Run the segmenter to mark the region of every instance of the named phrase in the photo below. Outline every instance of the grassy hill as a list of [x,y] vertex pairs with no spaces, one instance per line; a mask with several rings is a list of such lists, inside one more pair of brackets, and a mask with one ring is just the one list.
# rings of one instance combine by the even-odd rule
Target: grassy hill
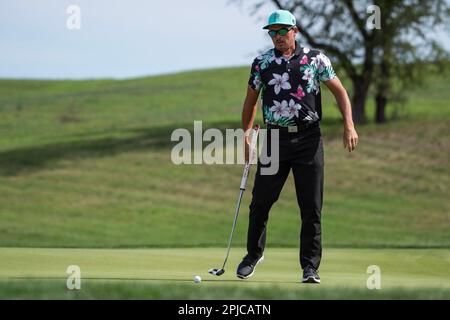
[[[164,247],[225,246],[231,226],[242,168],[238,165],[175,166],[170,161],[171,146],[170,135],[174,129],[183,127],[193,131],[193,120],[204,120],[204,127],[235,128],[240,127],[240,116],[248,73],[248,67],[200,71],[128,80],[62,81],[0,80],[0,246],[31,247]],[[450,204],[447,200],[450,186],[450,76],[429,79],[426,93],[411,90],[409,102],[401,110],[401,119],[383,126],[368,125],[357,127],[361,144],[355,153],[349,154],[342,148],[340,114],[329,93],[325,93],[323,129],[325,140],[325,193],[323,213],[324,247],[450,247]],[[299,211],[296,202],[293,180],[291,175],[278,201],[272,209],[268,232],[268,246],[298,247]],[[238,246],[245,246],[248,210],[252,178],[244,198],[234,243]],[[369,102],[368,115],[373,116],[373,105]],[[260,109],[256,119],[262,123]]]

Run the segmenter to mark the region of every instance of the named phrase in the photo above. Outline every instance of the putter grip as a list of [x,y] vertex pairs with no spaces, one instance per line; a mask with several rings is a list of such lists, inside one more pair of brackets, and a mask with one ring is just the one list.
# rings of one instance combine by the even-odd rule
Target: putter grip
[[246,183],[248,178],[249,171],[252,158],[251,156],[256,146],[259,130],[259,125],[254,126],[254,130],[251,141],[249,151],[249,159],[250,160],[245,163],[244,171],[241,182],[240,189],[241,190],[245,190]]

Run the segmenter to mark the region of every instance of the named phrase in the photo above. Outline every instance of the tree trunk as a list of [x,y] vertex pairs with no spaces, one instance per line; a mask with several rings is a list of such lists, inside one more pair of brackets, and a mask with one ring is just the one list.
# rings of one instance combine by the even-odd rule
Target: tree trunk
[[377,86],[377,91],[375,99],[376,108],[375,109],[375,119],[376,123],[387,123],[386,112],[386,108],[391,87],[391,66],[390,62],[392,59],[390,55],[391,51],[389,43],[383,46],[383,57],[380,66],[381,77],[379,78]]
[[375,101],[376,103],[376,108],[375,119],[376,123],[386,123],[387,121],[386,115],[385,111],[388,100],[386,97],[381,94],[377,94]]
[[365,103],[367,96],[367,90],[365,86],[360,79],[358,79],[353,81],[353,89],[354,91],[352,99],[352,111],[353,121],[357,124],[362,124],[366,123]]

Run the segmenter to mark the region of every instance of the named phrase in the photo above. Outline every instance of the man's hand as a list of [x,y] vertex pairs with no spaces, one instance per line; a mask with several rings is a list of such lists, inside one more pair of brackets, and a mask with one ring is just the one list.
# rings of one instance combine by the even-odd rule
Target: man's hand
[[356,147],[358,143],[358,135],[354,127],[347,127],[344,129],[343,140],[344,148],[347,148],[349,152],[352,152]]

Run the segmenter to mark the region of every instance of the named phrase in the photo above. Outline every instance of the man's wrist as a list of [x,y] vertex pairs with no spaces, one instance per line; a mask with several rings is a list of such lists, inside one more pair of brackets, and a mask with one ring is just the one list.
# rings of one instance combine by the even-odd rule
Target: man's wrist
[[354,130],[354,125],[351,121],[351,123],[344,123],[344,130],[348,131],[349,130]]

